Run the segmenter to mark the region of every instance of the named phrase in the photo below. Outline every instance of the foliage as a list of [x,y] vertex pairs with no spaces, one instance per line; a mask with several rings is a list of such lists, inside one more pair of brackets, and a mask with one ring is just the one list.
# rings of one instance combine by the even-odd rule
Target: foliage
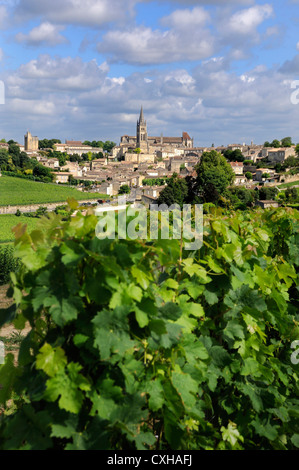
[[69,198],[74,198],[78,200],[91,199],[98,199],[100,195],[97,193],[83,193],[74,188],[64,187],[54,184],[39,183],[21,178],[2,176],[0,179],[0,206],[13,205],[43,204],[53,202],[65,202]]
[[278,193],[278,191],[276,187],[263,187],[259,189],[259,199],[262,200],[274,200]]
[[158,205],[165,204],[168,206],[175,204],[178,204],[181,208],[186,201],[188,197],[188,186],[185,178],[180,178],[175,172],[167,181],[167,185],[161,192],[157,201]]
[[164,178],[146,178],[142,181],[142,185],[145,186],[160,186],[164,185],[168,178],[166,177],[162,177]]
[[224,151],[223,156],[228,160],[231,162],[244,162],[245,158],[242,153],[240,149],[230,150],[232,149],[228,149]]
[[247,207],[251,207],[255,204],[254,203],[258,198],[258,193],[254,190],[250,190],[243,187],[231,187],[230,189],[226,191],[225,196],[232,202],[234,210],[235,209],[243,209]]
[[286,137],[282,139],[281,142],[281,146],[284,147],[291,147],[293,145],[292,140],[292,138],[290,137]]
[[119,189],[118,194],[121,195],[126,194],[130,194],[131,190],[129,186],[127,185],[122,185]]
[[14,234],[12,230],[17,224],[21,223],[27,225],[29,232],[35,229],[37,221],[36,219],[29,219],[23,214],[19,215],[13,214],[5,214],[0,216],[0,243],[9,243],[14,241]]
[[218,201],[220,196],[224,193],[227,188],[233,181],[235,177],[235,174],[230,165],[226,161],[224,156],[214,150],[203,153],[199,164],[195,168],[197,175],[195,189],[194,187],[195,192],[194,196],[201,196],[204,202],[212,202],[214,203]]
[[299,193],[297,188],[293,187],[294,188],[287,188],[285,192],[286,197],[286,201],[290,203],[295,203],[299,202]]
[[10,279],[10,274],[11,272],[15,272],[19,269],[20,263],[20,262],[14,255],[14,248],[11,246],[5,245],[7,246],[1,246],[0,244],[0,285],[4,285],[8,283]]
[[55,139],[55,138],[53,139],[45,139],[39,140],[39,149],[55,149],[55,144],[57,143],[61,144],[61,140],[59,139]]
[[9,295],[14,297],[16,306],[0,313],[0,324],[13,321],[18,330],[29,320],[31,331],[21,344],[18,367],[14,367],[12,355],[7,355],[5,364],[0,369],[0,401],[5,405],[15,393],[22,398],[22,405],[9,415],[3,414],[0,429],[0,449],[63,449],[132,450],[207,449],[290,450],[298,448],[298,367],[291,362],[291,341],[299,339],[298,294],[298,273],[299,259],[298,240],[299,216],[297,211],[287,209],[246,211],[224,217],[218,208],[216,214],[205,218],[204,243],[199,252],[183,251],[180,240],[99,240],[93,236],[98,219],[91,214],[84,217],[80,214],[65,223],[55,214],[46,222],[46,230],[33,232],[30,236],[19,227],[16,231],[16,250],[24,265],[23,270],[13,277]]
[[85,145],[86,145],[90,146],[94,148],[98,148],[97,147],[102,149],[105,151],[109,152],[113,149],[112,148],[116,146],[116,145],[114,142],[110,141],[104,141],[106,142],[100,141],[89,141],[87,140],[82,143]]

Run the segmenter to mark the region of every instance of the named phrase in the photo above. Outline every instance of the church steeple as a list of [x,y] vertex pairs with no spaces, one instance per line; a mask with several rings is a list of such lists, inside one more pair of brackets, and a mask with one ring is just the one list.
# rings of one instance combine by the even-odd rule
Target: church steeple
[[147,128],[147,124],[144,118],[143,107],[142,105],[141,107],[140,116],[138,121],[137,122],[137,147],[141,148],[142,149],[148,149],[148,139]]
[[141,106],[140,116],[139,120],[139,124],[144,123],[144,119],[143,106]]

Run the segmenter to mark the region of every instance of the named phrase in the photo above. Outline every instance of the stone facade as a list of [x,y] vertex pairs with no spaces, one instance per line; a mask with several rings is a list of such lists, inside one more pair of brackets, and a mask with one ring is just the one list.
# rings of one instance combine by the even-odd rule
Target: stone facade
[[39,150],[39,141],[38,137],[34,136],[33,137],[29,131],[28,131],[26,135],[24,137],[24,149],[26,152],[29,151],[34,152]]
[[141,107],[140,115],[138,121],[137,120],[136,136],[125,135],[121,137],[119,146],[115,149],[114,153],[116,157],[120,157],[127,153],[129,149],[133,150],[137,148],[141,148],[141,154],[157,154],[157,152],[173,152],[174,150],[179,148],[184,149],[193,148],[194,144],[193,138],[191,138],[187,132],[183,132],[181,137],[164,137],[162,134],[158,137],[148,135],[147,122],[144,117],[143,107]]

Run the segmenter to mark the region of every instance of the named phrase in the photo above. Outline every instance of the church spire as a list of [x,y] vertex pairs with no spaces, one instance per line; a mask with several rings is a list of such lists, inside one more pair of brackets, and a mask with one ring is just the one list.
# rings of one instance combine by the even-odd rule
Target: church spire
[[141,106],[140,116],[139,123],[144,123],[144,119],[143,106]]

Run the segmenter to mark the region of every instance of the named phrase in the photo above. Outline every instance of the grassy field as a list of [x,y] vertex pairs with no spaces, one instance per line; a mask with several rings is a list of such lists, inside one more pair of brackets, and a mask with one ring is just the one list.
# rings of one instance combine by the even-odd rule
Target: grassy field
[[30,218],[23,216],[18,217],[14,215],[0,215],[0,244],[12,242],[14,241],[14,234],[11,229],[20,223],[27,224],[28,229],[29,233],[34,229],[37,223],[41,219],[35,218]]
[[66,202],[68,198],[73,198],[79,201],[79,200],[101,198],[101,199],[105,197],[97,193],[91,193],[81,192],[76,189],[53,184],[40,183],[24,179],[5,176],[1,176],[0,179],[0,206],[15,205],[42,204],[54,202]]
[[280,189],[281,188],[288,188],[294,186],[299,185],[299,179],[298,181],[290,182],[291,183],[286,183],[278,185]]

